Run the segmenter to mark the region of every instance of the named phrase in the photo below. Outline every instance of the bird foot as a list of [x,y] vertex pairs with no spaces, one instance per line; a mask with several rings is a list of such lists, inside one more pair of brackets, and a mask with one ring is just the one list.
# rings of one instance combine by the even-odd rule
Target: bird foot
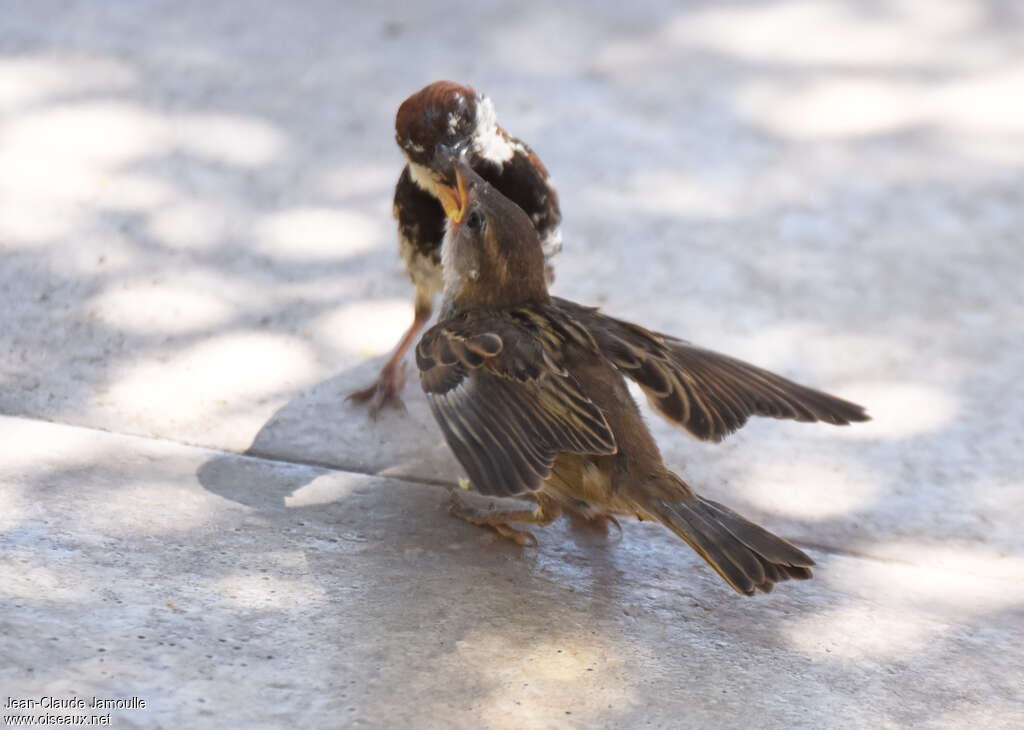
[[495,508],[493,504],[486,507],[477,507],[466,503],[456,492],[452,491],[449,498],[449,513],[458,518],[475,525],[489,527],[503,537],[512,541],[521,546],[537,546],[537,540],[530,532],[509,527],[509,522],[520,522],[533,523],[537,522],[536,510],[507,510]]
[[405,362],[388,363],[381,371],[376,381],[370,387],[350,393],[345,399],[360,403],[369,402],[369,415],[375,420],[382,409],[388,406],[406,413],[406,406],[399,395],[405,383]]
[[566,510],[572,519],[574,525],[583,528],[607,534],[610,525],[614,525],[620,538],[623,533],[621,525],[614,515],[602,512],[585,502],[579,501],[578,502],[566,504]]
[[588,528],[605,533],[609,532],[609,526],[614,525],[620,537],[622,534],[622,528],[617,518],[611,515],[579,515],[579,521]]
[[503,524],[493,524],[488,526],[495,530],[499,535],[516,543],[521,547],[537,547],[538,543],[533,534],[527,531],[515,529]]

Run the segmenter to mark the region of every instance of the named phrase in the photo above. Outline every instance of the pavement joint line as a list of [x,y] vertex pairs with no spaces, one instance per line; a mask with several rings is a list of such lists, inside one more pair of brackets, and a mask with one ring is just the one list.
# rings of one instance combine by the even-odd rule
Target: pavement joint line
[[[129,438],[171,444],[244,459],[250,459],[271,464],[284,464],[319,469],[324,471],[387,479],[408,484],[423,486],[457,488],[457,483],[444,480],[414,477],[405,475],[393,475],[314,460],[292,459],[263,452],[240,452],[193,442],[150,435],[129,433],[96,427],[50,420],[29,416],[4,413],[0,416],[20,420],[51,424],[86,431],[91,431]],[[793,539],[794,544],[827,554],[881,563],[904,565],[916,568],[931,569],[956,575],[967,575],[996,581],[1017,582],[1019,578],[968,572],[923,564],[897,558],[879,556],[868,553],[806,540]]]
[[328,471],[389,479],[413,484],[446,487],[458,487],[457,482],[404,475],[391,475],[379,471],[375,472],[344,464],[313,460],[294,459],[261,451],[252,451],[242,452],[201,443],[140,433],[125,432],[87,425],[58,421],[31,416],[5,413],[0,413],[0,417],[39,423],[48,423],[63,427],[146,441],[171,444],[246,459],[252,459],[269,463],[286,464],[320,469]]

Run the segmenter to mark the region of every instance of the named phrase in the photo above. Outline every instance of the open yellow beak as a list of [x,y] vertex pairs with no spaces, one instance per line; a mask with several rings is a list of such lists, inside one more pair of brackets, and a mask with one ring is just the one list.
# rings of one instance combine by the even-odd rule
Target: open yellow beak
[[467,192],[466,181],[457,165],[455,170],[456,180],[456,185],[454,188],[446,186],[440,187],[440,195],[441,203],[447,216],[457,223],[461,223],[466,210],[468,196]]

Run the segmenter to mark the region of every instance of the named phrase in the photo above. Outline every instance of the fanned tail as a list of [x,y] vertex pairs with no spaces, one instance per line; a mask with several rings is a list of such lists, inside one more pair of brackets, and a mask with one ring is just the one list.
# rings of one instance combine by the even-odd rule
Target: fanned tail
[[643,507],[644,511],[670,529],[699,554],[736,591],[745,595],[754,595],[756,591],[771,592],[775,583],[790,579],[805,580],[812,577],[813,559],[790,543],[748,520],[725,506],[697,495],[674,474],[666,472],[663,481],[676,482],[662,485]]

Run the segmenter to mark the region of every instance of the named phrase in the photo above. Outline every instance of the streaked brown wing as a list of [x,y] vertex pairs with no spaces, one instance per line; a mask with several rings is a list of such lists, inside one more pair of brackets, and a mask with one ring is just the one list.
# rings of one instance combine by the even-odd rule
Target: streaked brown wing
[[559,299],[557,305],[584,325],[603,353],[625,375],[639,384],[653,407],[668,420],[682,426],[699,440],[718,441],[743,426],[752,415],[808,422],[820,421],[837,425],[870,420],[862,406],[798,384],[756,366],[604,315],[594,310]]
[[417,361],[424,391],[446,440],[476,489],[484,494],[508,496],[536,490],[551,473],[551,466],[557,453],[607,454],[616,452],[615,439],[600,409],[581,392],[577,380],[556,363],[556,358],[528,333],[506,321],[475,318],[451,320],[436,325],[423,336],[417,348]]

